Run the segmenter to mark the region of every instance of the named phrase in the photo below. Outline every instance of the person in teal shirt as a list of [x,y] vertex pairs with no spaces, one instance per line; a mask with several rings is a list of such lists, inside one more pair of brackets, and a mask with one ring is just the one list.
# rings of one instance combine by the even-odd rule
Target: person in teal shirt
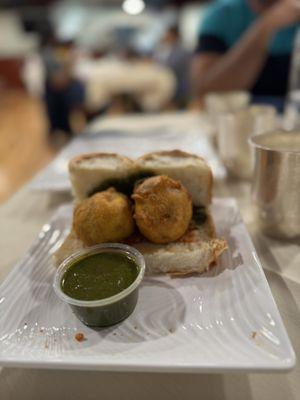
[[295,0],[218,0],[209,5],[201,25],[193,68],[194,86],[198,95],[201,96],[210,91],[248,90],[257,98],[284,98],[288,89],[288,81],[291,59],[295,37],[299,25],[300,28],[300,7]]

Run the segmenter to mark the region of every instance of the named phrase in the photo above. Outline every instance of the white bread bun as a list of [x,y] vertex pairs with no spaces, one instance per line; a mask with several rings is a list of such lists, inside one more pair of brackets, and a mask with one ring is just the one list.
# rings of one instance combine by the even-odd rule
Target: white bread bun
[[[72,159],[69,164],[69,170],[73,193],[75,200],[79,201],[91,195],[97,188],[113,179],[119,179],[133,177],[143,173],[157,175],[166,175],[173,179],[178,180],[183,184],[190,194],[192,199],[192,203],[197,206],[206,206],[211,203],[213,179],[211,169],[205,161],[201,157],[178,150],[164,151],[149,153],[141,157],[134,161],[126,157],[111,153],[99,153],[83,154]],[[102,190],[109,188],[103,187]]]
[[[178,241],[163,245],[154,244],[147,241],[143,241],[136,243],[128,243],[143,254],[146,264],[146,272],[148,275],[164,273],[168,273],[174,275],[184,275],[192,273],[201,273],[207,270],[216,263],[218,257],[227,247],[226,240],[215,238],[214,226],[211,216],[208,214],[206,222],[191,229],[181,238]],[[84,243],[77,239],[73,231],[67,237],[65,241],[54,255],[54,262],[57,267],[65,259],[76,251],[84,248]]]
[[210,269],[216,262],[221,253],[227,248],[227,244],[225,240],[215,238],[214,225],[211,217],[208,215],[206,222],[187,232],[180,240],[163,245],[159,245],[148,242],[143,242],[132,245],[143,254],[146,264],[146,274],[153,274],[168,273],[174,275],[185,275],[193,273],[201,273]]
[[135,161],[139,169],[144,169],[153,171],[157,175],[166,175],[173,179],[180,181],[185,187],[191,195],[193,204],[197,206],[201,205],[206,206],[211,203],[213,178],[211,169],[203,158],[180,150],[175,150],[171,151],[160,151],[146,154]]
[[69,173],[72,186],[72,191],[76,201],[80,201],[88,197],[104,182],[113,179],[118,179],[125,178],[135,173],[136,173],[136,165],[131,159],[114,153],[88,153],[90,154],[85,154],[74,157],[69,163]]

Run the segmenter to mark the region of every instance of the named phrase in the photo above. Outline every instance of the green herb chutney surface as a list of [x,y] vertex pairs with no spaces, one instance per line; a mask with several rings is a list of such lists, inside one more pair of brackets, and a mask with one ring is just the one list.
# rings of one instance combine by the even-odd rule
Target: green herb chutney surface
[[104,252],[96,254],[88,255],[74,262],[67,270],[63,276],[61,283],[61,287],[63,292],[70,297],[80,300],[98,300],[110,297],[122,291],[131,285],[135,280],[139,272],[139,267],[132,259],[124,254],[113,252]]

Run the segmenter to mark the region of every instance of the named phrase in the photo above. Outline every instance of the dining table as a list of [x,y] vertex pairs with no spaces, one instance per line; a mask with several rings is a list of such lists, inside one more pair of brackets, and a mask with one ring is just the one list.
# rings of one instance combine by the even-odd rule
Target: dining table
[[[291,371],[250,373],[241,372],[211,373],[187,373],[125,372],[41,369],[6,367],[0,368],[0,399],[4,400],[77,399],[136,399],[151,400],[155,399],[174,400],[190,399],[255,400],[296,400],[300,398],[300,368],[298,363]],[[282,241],[270,238],[261,233],[256,221],[251,194],[251,181],[243,180],[235,180],[229,177],[215,180],[213,191],[214,197],[235,197],[244,221],[250,234],[293,347],[297,358],[300,358],[300,242],[296,240],[292,241]],[[50,191],[33,189],[32,183],[29,182],[0,207],[0,283],[3,282],[14,266],[22,257],[42,228],[61,204],[73,202],[70,191]],[[126,124],[139,130],[151,122],[151,116],[133,116],[118,119],[111,117],[94,121],[91,126],[91,131],[96,131],[102,127],[122,130]],[[156,119],[168,125],[170,129],[178,127],[178,121],[187,118],[183,124],[185,130],[189,130],[189,122],[195,124],[195,117],[188,112],[184,114],[156,115]],[[203,118],[198,120],[200,136],[202,129],[207,130],[208,121]]]

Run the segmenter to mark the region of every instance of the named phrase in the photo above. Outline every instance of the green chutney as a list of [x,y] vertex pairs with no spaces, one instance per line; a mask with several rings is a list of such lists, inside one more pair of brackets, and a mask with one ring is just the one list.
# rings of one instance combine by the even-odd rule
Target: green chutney
[[95,254],[87,255],[76,261],[67,269],[62,278],[61,283],[62,290],[65,294],[74,299],[88,301],[99,300],[113,296],[121,292],[132,284],[136,279],[139,272],[139,268],[135,261],[127,255],[110,251]]

